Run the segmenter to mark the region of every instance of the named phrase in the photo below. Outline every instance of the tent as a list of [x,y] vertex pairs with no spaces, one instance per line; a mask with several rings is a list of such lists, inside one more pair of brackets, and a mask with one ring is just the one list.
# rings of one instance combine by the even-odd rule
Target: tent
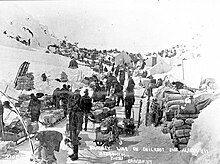
[[160,74],[169,72],[172,68],[172,67],[163,61],[161,59],[161,61],[148,70],[148,74],[151,75]]
[[124,52],[122,52],[115,57],[115,64],[118,65],[124,65],[126,62],[129,66],[131,63],[132,59],[131,58],[127,53],[123,51]]
[[69,63],[69,68],[75,69],[78,68],[78,64],[76,60],[74,59],[72,59]]

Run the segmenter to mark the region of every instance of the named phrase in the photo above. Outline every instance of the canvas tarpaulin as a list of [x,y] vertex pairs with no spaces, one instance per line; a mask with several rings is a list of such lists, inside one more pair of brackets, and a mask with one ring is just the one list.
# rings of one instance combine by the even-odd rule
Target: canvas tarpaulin
[[132,60],[131,57],[125,52],[123,52],[119,54],[115,57],[115,64],[118,65],[124,65],[126,62],[129,66],[129,63],[130,65]]
[[149,75],[161,74],[169,72],[172,68],[172,67],[163,61],[161,61],[148,70]]

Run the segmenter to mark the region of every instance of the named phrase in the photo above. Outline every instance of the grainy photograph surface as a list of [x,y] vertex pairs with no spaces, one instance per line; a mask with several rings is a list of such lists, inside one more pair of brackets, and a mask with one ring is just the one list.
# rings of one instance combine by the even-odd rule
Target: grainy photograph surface
[[109,164],[208,164],[218,164],[220,160],[220,107],[220,66],[219,62],[220,24],[219,20],[220,10],[220,1],[216,0],[100,0],[43,1],[0,1],[0,164]]

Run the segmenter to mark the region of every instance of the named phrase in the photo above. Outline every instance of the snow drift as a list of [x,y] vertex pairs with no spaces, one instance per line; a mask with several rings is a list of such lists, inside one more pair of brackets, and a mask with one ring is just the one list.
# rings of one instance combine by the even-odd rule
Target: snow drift
[[[4,46],[0,46],[0,59],[2,62],[0,66],[0,81],[0,89],[4,92],[8,84],[7,94],[11,96],[17,97],[21,91],[14,90],[14,80],[16,76],[19,66],[25,61],[31,62],[30,64],[28,72],[33,72],[34,78],[35,76],[34,83],[35,90],[30,92],[42,92],[48,94],[52,94],[53,90],[58,87],[62,87],[63,83],[58,82],[54,79],[60,78],[63,71],[68,75],[68,82],[72,87],[74,89],[83,85],[79,82],[82,75],[89,76],[94,72],[88,67],[84,66],[80,66],[76,69],[72,69],[68,68],[68,64],[71,59],[63,56],[53,54],[49,54],[39,51],[31,51],[13,48],[6,47]],[[45,73],[48,77],[47,82],[43,82],[41,78],[41,73]]]
[[191,135],[191,139],[189,140],[188,147],[193,150],[197,150],[197,152],[192,152],[193,157],[194,155],[194,160],[192,160],[192,163],[201,164],[206,164],[208,163],[213,164],[217,164],[220,159],[220,153],[219,155],[220,147],[220,129],[219,118],[220,112],[219,108],[220,104],[220,99],[217,99],[214,101],[208,106],[204,109],[196,120],[192,127]]

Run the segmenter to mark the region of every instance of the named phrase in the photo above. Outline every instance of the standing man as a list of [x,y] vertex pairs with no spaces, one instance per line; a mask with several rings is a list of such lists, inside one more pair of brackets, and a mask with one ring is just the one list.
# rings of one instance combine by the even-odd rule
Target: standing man
[[90,113],[92,106],[92,100],[89,96],[89,93],[87,88],[84,92],[85,94],[85,95],[81,97],[80,106],[80,107],[84,113],[85,119],[85,125],[84,130],[87,131],[88,118],[88,114]]
[[31,122],[33,122],[37,121],[38,123],[39,119],[41,106],[41,102],[33,93],[30,95],[31,99],[29,104],[29,108],[28,111],[30,112],[31,118]]
[[52,98],[53,96],[53,104],[54,104],[56,109],[59,109],[60,107],[59,100],[60,102],[60,88],[56,88],[53,93]]
[[119,106],[120,102],[121,99],[122,101],[122,106],[124,106],[124,102],[123,91],[123,86],[117,81],[115,85],[115,90],[114,94],[116,95],[117,99],[116,107],[117,106]]
[[128,86],[126,90],[125,103],[125,115],[126,119],[130,119],[131,115],[131,111],[132,107],[134,104],[135,100],[133,88],[132,88]]
[[80,144],[79,142],[79,138],[78,136],[81,130],[82,130],[83,118],[83,113],[80,107],[80,103],[81,99],[80,90],[76,89],[70,99],[69,120],[69,125],[70,137],[71,143],[73,147],[73,154],[68,156],[73,160],[73,161],[78,159],[78,145]]
[[64,84],[63,87],[60,92],[60,99],[62,103],[62,107],[64,111],[64,117],[68,116],[67,115],[67,111],[69,100],[69,92],[68,88],[66,84]]
[[131,75],[131,72],[128,72],[128,87],[132,90],[134,90],[135,84],[135,83]]
[[122,86],[124,85],[125,77],[125,70],[120,69],[119,74],[119,81]]

